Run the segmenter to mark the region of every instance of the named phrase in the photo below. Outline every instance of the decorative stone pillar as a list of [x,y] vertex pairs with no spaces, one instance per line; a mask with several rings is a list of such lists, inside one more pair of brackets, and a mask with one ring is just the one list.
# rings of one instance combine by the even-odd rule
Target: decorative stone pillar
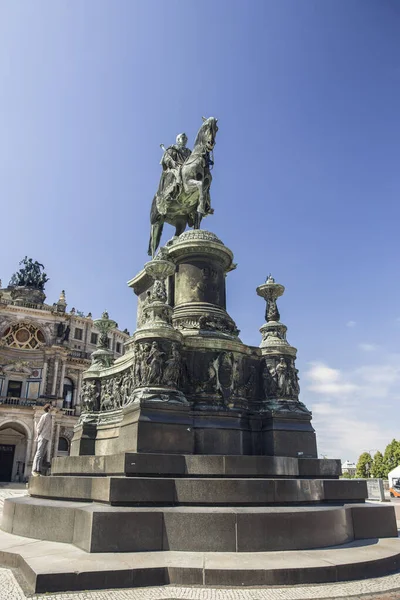
[[86,373],[90,373],[90,377],[95,377],[100,370],[110,367],[114,361],[114,357],[113,353],[108,346],[108,332],[116,327],[117,323],[109,318],[108,312],[104,311],[100,319],[95,319],[93,323],[100,333],[97,348],[92,354],[91,357],[92,363]]
[[287,451],[287,456],[294,456],[317,457],[315,433],[311,425],[311,413],[298,397],[300,392],[298,372],[295,365],[297,350],[288,343],[286,337],[287,328],[280,320],[280,315],[277,305],[277,299],[284,293],[285,287],[277,283],[270,274],[265,283],[256,288],[257,294],[266,300],[265,324],[260,328],[262,339],[260,346],[264,359],[261,364],[261,370],[263,399],[261,409],[265,415],[263,426],[263,431],[266,453],[285,455],[285,446]]
[[165,252],[161,251],[156,258],[146,263],[144,267],[146,273],[154,282],[151,289],[147,290],[146,298],[142,302],[140,317],[137,330],[132,337],[134,348],[134,384],[136,389],[134,393],[134,401],[157,402],[166,402],[187,405],[188,401],[179,389],[182,369],[181,347],[183,335],[172,326],[172,319],[173,309],[168,303],[168,297],[165,281],[175,273],[175,263],[165,258]]
[[51,391],[52,396],[56,395],[56,390],[58,371],[59,363],[59,359],[57,356],[55,359],[54,369],[52,386]]

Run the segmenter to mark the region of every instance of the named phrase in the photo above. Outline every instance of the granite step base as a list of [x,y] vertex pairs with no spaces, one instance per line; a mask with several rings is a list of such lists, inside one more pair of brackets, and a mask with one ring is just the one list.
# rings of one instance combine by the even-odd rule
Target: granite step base
[[362,480],[305,479],[241,478],[220,478],[126,477],[51,476],[31,478],[29,482],[29,493],[36,497],[81,501],[98,501],[123,506],[148,505],[207,505],[212,506],[225,505],[272,505],[331,502],[363,502],[367,496],[366,482]]
[[252,552],[311,549],[337,545],[359,539],[397,537],[397,528],[393,507],[388,505],[356,504],[337,506],[327,506],[221,507],[182,506],[170,507],[117,507],[96,503],[80,503],[26,497],[10,498],[5,501],[1,526],[4,531],[26,537],[51,541],[72,543],[89,553],[163,551],[210,552]]
[[299,458],[279,456],[209,455],[157,454],[127,452],[119,454],[100,456],[79,456],[57,457],[52,460],[52,475],[83,476],[102,476],[125,475],[133,477],[139,476],[166,477],[267,477],[337,479],[341,473],[341,465],[340,460],[332,459],[321,459]]
[[324,549],[279,552],[241,553],[158,552],[89,554],[70,544],[32,540],[0,531],[0,564],[19,569],[26,582],[27,590],[33,593],[58,592],[167,585],[238,586],[273,586],[335,582],[376,577],[394,572],[400,568],[400,543],[398,539],[370,539]]

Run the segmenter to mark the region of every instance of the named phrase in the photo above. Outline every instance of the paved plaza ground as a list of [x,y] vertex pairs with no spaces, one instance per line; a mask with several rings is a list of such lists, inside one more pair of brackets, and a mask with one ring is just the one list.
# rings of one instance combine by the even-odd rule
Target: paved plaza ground
[[[177,587],[171,586],[99,591],[55,593],[33,595],[27,595],[39,600],[299,600],[347,598],[354,600],[400,600],[400,572],[390,576],[346,583],[339,583],[273,588],[235,588],[229,589],[225,588]],[[0,600],[23,600],[27,597],[18,583],[19,576],[10,569],[0,568]],[[0,511],[2,511],[4,499],[11,496],[17,496],[26,494],[26,487],[21,484],[9,485],[0,483]]]

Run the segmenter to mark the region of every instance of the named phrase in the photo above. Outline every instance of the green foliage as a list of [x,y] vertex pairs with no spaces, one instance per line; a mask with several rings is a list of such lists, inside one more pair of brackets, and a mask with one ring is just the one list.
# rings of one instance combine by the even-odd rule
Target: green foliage
[[341,477],[346,479],[350,479],[354,478],[354,476],[347,472],[344,472]]
[[368,478],[370,477],[372,462],[373,462],[370,453],[365,452],[360,455],[356,467],[356,477],[361,478]]
[[385,477],[387,477],[389,472],[399,465],[400,465],[400,441],[393,439],[387,446],[385,450],[383,459],[385,468]]
[[388,471],[386,468],[383,455],[380,451],[377,451],[373,458],[373,462],[371,468],[371,476],[375,478],[379,478],[386,479],[387,477]]
[[356,477],[366,478],[371,477],[387,479],[389,472],[400,465],[400,441],[393,439],[386,447],[384,454],[379,451],[375,452],[373,460],[369,452],[365,452],[361,454],[358,460],[356,468]]

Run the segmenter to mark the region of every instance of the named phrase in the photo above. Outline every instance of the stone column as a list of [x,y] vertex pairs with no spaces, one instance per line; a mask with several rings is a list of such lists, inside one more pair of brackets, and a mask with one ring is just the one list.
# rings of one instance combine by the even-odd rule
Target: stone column
[[42,377],[40,385],[39,394],[39,396],[45,395],[46,391],[46,384],[48,365],[48,361],[47,357],[45,357],[44,366],[43,364],[42,373]]
[[51,392],[52,395],[54,396],[56,393],[56,388],[58,371],[59,361],[58,357],[56,357],[55,360],[54,370],[52,387]]
[[71,407],[72,409],[75,405],[76,406],[78,398],[78,388],[79,376],[79,372],[76,378],[76,383],[74,383],[73,393],[72,396]]
[[47,457],[47,461],[50,462],[51,460],[53,444],[54,439],[55,425],[55,416],[56,415],[52,414],[52,418],[51,437],[50,441],[48,444],[46,453]]
[[80,404],[80,397],[82,381],[82,371],[79,371],[77,384],[75,394],[75,400],[73,404],[73,406],[79,406]]
[[23,472],[24,477],[28,477],[28,470],[29,468],[28,463],[30,462],[31,458],[33,442],[33,439],[32,434],[27,440],[27,445],[25,459],[24,474]]
[[63,361],[62,364],[61,375],[59,389],[58,397],[63,397],[63,387],[65,375],[66,367],[66,361]]
[[54,448],[52,456],[57,456],[59,442],[60,434],[60,427],[61,427],[60,423],[56,423],[56,431],[55,435]]
[[174,278],[174,305],[173,326],[190,335],[205,335],[209,337],[211,331],[214,337],[238,339],[238,331],[234,322],[226,311],[226,299],[225,274],[235,268],[232,252],[226,247],[216,235],[204,230],[190,230],[183,233],[174,244],[169,247],[168,252],[169,259],[176,263]]
[[24,376],[22,383],[21,394],[21,398],[27,398],[28,385],[27,376]]

